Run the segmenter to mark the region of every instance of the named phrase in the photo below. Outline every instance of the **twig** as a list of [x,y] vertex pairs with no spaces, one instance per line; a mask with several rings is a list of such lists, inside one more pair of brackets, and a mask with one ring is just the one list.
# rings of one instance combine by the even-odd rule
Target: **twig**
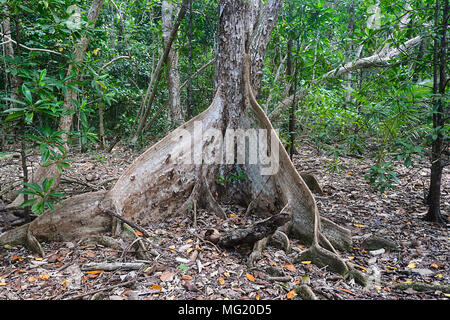
[[101,67],[98,72],[99,76],[101,74],[103,70],[116,61],[120,59],[128,59],[131,57],[127,56],[120,56],[116,57]]
[[[215,62],[215,58],[208,62],[195,72],[191,77],[192,78],[198,75],[199,74],[205,69],[209,66],[213,64]],[[180,90],[184,88],[187,85],[188,81],[187,79],[180,87]]]
[[61,177],[61,181],[64,182],[73,183],[85,186],[90,188],[94,190],[98,190],[102,189],[102,188],[95,185],[78,180],[67,177]]
[[118,219],[127,224],[131,227],[139,231],[146,237],[150,237],[150,236],[145,229],[134,223],[126,219],[120,215],[111,210],[99,206],[100,210]]
[[111,263],[92,263],[84,264],[81,268],[82,271],[102,270],[107,271],[113,271],[118,269],[125,270],[138,270],[144,266],[145,266],[145,263],[141,262],[113,262]]
[[[31,48],[19,43],[19,46],[27,50],[32,51],[37,51],[41,52],[52,53],[58,55],[63,55],[60,53],[52,50],[37,48]],[[7,40],[7,42],[12,42],[15,44],[17,44],[17,42],[9,37],[9,36],[4,34],[0,32],[0,34],[1,36],[6,38]]]

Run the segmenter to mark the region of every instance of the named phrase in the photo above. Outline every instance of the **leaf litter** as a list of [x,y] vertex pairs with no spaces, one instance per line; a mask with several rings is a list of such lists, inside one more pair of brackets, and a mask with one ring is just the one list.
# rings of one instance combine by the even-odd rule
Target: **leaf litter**
[[[143,226],[152,236],[147,240],[151,258],[142,270],[81,271],[85,263],[132,262],[137,260],[132,250],[124,251],[84,242],[42,243],[46,256],[42,258],[33,255],[25,248],[8,245],[0,250],[0,299],[106,299],[117,300],[198,299],[251,299],[256,300],[273,299],[294,300],[303,298],[297,292],[298,285],[308,285],[320,300],[382,299],[449,299],[449,280],[448,229],[425,222],[422,218],[427,209],[423,202],[423,189],[416,187],[428,184],[428,162],[419,163],[413,170],[398,166],[401,186],[382,194],[375,192],[363,177],[369,164],[363,165],[352,158],[341,158],[341,164],[345,170],[339,173],[319,171],[330,160],[327,156],[317,154],[315,149],[305,147],[300,155],[293,157],[298,170],[315,174],[324,191],[324,195],[315,195],[321,215],[352,231],[353,249],[340,255],[369,277],[367,287],[362,287],[324,268],[320,268],[308,261],[294,262],[298,253],[308,248],[307,244],[291,239],[291,253],[269,245],[253,268],[248,269],[245,263],[251,248],[222,249],[204,238],[206,230],[228,229],[253,223],[256,218],[244,216],[245,208],[234,206],[225,207],[228,219],[223,221],[203,210],[198,210],[194,221],[193,214],[172,218],[157,224]],[[91,185],[103,181],[114,181],[137,155],[122,149],[111,154],[85,155],[76,154],[71,177],[80,181],[88,177]],[[6,186],[21,178],[16,159],[0,159],[2,168],[1,183]],[[450,211],[449,172],[447,167],[443,175],[442,197],[443,213]],[[88,192],[87,185],[67,182],[62,185],[69,194]],[[386,240],[383,247],[372,247],[376,237]],[[7,228],[0,223],[1,231]]]

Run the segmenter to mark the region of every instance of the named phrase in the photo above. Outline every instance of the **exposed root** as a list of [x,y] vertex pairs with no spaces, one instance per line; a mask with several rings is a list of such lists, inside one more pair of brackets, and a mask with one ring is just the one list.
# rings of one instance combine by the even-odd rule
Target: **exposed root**
[[196,182],[189,196],[180,207],[176,212],[175,215],[183,214],[190,209],[193,209],[193,205],[195,201],[196,202],[199,197],[199,191],[201,187],[201,184],[197,182]]
[[291,252],[291,247],[289,239],[287,235],[282,231],[278,229],[268,240],[268,244],[272,246],[276,247],[285,251],[287,254]]
[[93,235],[82,240],[83,245],[84,244],[89,243],[93,243],[106,247],[114,249],[120,251],[124,250],[123,249],[119,242],[115,239],[111,237],[104,235]]
[[254,244],[253,249],[247,260],[246,264],[249,269],[253,268],[255,262],[261,259],[262,255],[262,252],[265,248],[268,240],[268,236],[258,241]]
[[29,250],[38,254],[42,257],[44,257],[44,251],[38,240],[36,238],[31,232],[31,224],[30,224],[27,229],[25,246],[26,244],[26,246]]
[[340,274],[344,276],[348,275],[348,268],[344,261],[340,257],[333,253],[317,245],[312,245],[310,248],[299,255],[295,262],[298,263],[302,261],[310,261],[319,267],[323,267],[328,266],[329,270]]
[[205,198],[201,199],[202,201],[202,205],[207,209],[215,213],[219,218],[226,219],[226,214],[222,208],[212,194],[208,183],[204,177],[202,176],[201,180],[202,184],[203,193],[202,194]]
[[317,300],[317,297],[309,286],[305,284],[303,284],[297,287],[296,287],[295,291],[302,299],[303,300]]
[[[275,135],[279,147],[280,155],[279,162],[280,170],[277,175],[277,180],[287,201],[283,211],[289,213],[292,219],[289,229],[295,232],[303,238],[312,242],[311,248],[304,252],[299,256],[299,260],[308,260],[321,267],[327,266],[333,271],[341,274],[345,276],[353,276],[361,282],[359,276],[353,268],[349,268],[334,248],[333,243],[342,248],[350,247],[351,239],[349,231],[338,226],[329,220],[320,218],[317,205],[310,189],[316,189],[319,194],[322,190],[313,176],[303,174],[303,177],[311,183],[309,188],[290,160],[279,138]],[[274,130],[270,121],[257,101],[251,85],[250,76],[250,70],[251,60],[250,56],[247,52],[244,58],[245,62],[243,72],[246,94],[251,107],[261,127],[267,130]],[[321,245],[327,248],[325,250]]]

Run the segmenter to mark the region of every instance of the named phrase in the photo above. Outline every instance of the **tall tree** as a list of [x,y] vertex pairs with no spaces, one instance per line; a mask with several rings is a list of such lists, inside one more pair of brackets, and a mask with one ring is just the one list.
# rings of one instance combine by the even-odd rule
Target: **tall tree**
[[[59,129],[65,131],[62,136],[67,143],[68,136],[72,125],[73,116],[74,112],[74,103],[77,99],[77,92],[72,90],[67,89],[64,98],[64,107],[68,112],[66,116],[60,118]],[[73,62],[69,64],[67,71],[67,76],[71,76],[74,72],[77,76],[74,81],[78,80],[78,76],[78,72],[75,65],[83,60],[90,40],[88,37],[84,36],[76,43],[73,49],[72,56],[73,54]],[[87,15],[87,21],[91,28],[93,28],[99,16],[104,0],[93,0]]]
[[439,25],[441,7],[439,0],[436,0],[435,7],[435,24],[434,24],[436,35],[434,40],[433,57],[433,113],[432,117],[433,131],[433,137],[431,155],[431,169],[429,193],[428,199],[429,209],[426,216],[426,220],[438,223],[443,223],[445,222],[440,209],[441,185],[443,165],[442,154],[445,141],[442,131],[445,125],[447,113],[447,104],[445,100],[445,91],[448,80],[446,71],[447,65],[447,43],[446,34],[448,26],[449,12],[449,0],[443,0],[442,13],[442,20]]
[[[329,265],[331,269],[346,275],[355,271],[340,258],[336,250],[352,248],[350,232],[327,219],[320,217],[314,197],[295,168],[269,120],[255,98],[260,86],[265,52],[282,3],[282,0],[269,0],[265,2],[254,0],[219,0],[219,17],[215,77],[216,94],[208,109],[173,131],[141,155],[122,175],[111,190],[84,194],[66,200],[54,211],[41,215],[31,223],[0,236],[0,244],[11,243],[27,243],[43,254],[38,241],[76,239],[108,230],[117,226],[106,212],[113,211],[124,218],[142,223],[158,221],[177,214],[185,214],[192,204],[196,203],[221,217],[226,218],[221,204],[232,201],[247,206],[247,214],[255,214],[272,217],[277,224],[261,237],[242,237],[242,233],[230,235],[234,244],[244,241],[255,244],[254,251],[249,258],[249,266],[257,258],[267,239],[281,225],[280,230],[311,244],[311,248],[300,258],[322,265]],[[252,137],[256,132],[253,127],[259,128],[259,152],[255,152],[245,140],[245,136]],[[226,175],[237,177],[225,185],[218,182],[218,177]]]
[[[181,124],[184,120],[184,113],[180,103],[180,81],[178,69],[178,58],[179,54],[178,51],[171,46],[168,55],[166,63],[167,69],[167,80],[169,95],[169,117],[170,121],[176,124]],[[173,13],[175,10],[175,17],[178,12],[173,0],[162,0],[162,34],[163,42],[165,47],[169,45],[170,34],[173,27]]]

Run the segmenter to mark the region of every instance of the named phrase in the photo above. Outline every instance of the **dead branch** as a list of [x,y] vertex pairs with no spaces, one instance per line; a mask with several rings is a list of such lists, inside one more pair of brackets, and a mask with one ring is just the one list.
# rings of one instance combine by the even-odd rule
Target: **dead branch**
[[146,237],[150,237],[150,236],[145,229],[138,225],[126,219],[120,215],[111,210],[104,208],[100,206],[100,210],[101,210],[106,213],[107,213],[113,217],[116,218],[125,223],[131,227],[139,231]]

